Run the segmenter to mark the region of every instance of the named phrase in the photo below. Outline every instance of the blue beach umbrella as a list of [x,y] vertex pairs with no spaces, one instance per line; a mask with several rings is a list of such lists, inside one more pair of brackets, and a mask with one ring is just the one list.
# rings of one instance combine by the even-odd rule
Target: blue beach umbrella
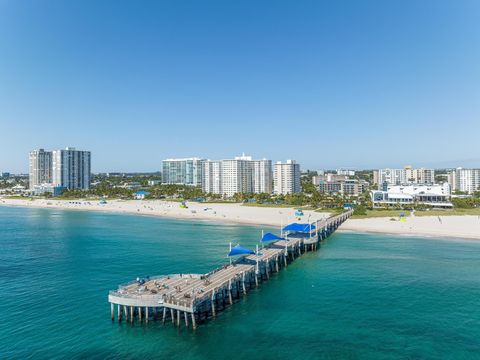
[[316,226],[312,224],[298,223],[293,223],[288,225],[283,228],[283,231],[298,232],[307,233],[311,231],[316,229]]
[[229,257],[241,255],[248,255],[255,254],[255,251],[249,249],[241,246],[239,245],[237,245],[231,249],[228,255]]
[[285,240],[285,239],[274,234],[270,233],[265,233],[267,234],[264,234],[261,241],[263,242],[267,242],[277,240]]

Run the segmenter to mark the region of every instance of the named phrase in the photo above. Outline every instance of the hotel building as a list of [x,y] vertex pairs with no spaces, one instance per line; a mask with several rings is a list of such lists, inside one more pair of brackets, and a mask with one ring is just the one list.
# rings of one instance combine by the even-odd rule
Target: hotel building
[[194,158],[172,159],[167,159],[162,161],[162,182],[166,184],[188,185],[195,186],[201,186],[203,175],[205,159],[193,157]]
[[39,150],[34,150],[29,153],[29,187],[32,191],[36,185],[48,184],[52,182],[52,152],[46,151],[43,149],[37,149]]
[[301,192],[300,174],[300,165],[294,160],[288,160],[284,163],[280,162],[276,162],[274,166],[274,194],[284,194],[297,193]]

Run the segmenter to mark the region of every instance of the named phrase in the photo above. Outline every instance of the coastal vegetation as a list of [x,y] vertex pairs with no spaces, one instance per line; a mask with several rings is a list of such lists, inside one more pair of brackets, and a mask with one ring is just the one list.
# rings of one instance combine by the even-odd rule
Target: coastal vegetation
[[365,218],[390,217],[399,218],[402,214],[405,216],[410,216],[411,212],[407,210],[387,209],[364,209],[364,211],[359,212],[355,210],[353,216],[352,214],[352,218],[362,219]]

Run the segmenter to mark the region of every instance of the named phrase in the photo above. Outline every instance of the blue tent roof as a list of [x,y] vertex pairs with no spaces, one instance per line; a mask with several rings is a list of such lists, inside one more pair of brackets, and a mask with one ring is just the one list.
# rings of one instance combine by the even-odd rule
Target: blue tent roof
[[243,247],[239,245],[236,245],[236,246],[232,248],[228,255],[229,256],[246,255],[255,254],[255,252],[249,249]]
[[295,223],[293,223],[288,225],[283,228],[283,231],[298,232],[302,232],[306,233],[316,229],[315,225]]
[[276,240],[284,240],[284,238],[283,238],[271,233],[266,233],[262,238],[262,242],[266,242]]
[[150,193],[146,191],[140,190],[142,191],[138,191],[133,194],[137,195],[149,195]]

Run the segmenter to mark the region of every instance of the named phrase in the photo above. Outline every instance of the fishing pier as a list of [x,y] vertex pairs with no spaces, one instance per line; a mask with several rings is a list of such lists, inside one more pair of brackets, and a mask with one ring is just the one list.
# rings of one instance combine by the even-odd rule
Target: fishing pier
[[270,243],[260,250],[252,251],[238,246],[231,248],[229,256],[242,256],[235,261],[231,262],[206,274],[177,274],[139,279],[120,286],[117,290],[110,291],[108,297],[111,308],[111,319],[120,321],[124,320],[129,322],[158,320],[179,326],[183,323],[188,327],[197,328],[197,324],[216,317],[217,313],[229,305],[233,304],[234,300],[246,294],[251,288],[258,287],[261,282],[269,279],[272,273],[278,271],[308,251],[316,251],[321,241],[334,232],[344,221],[350,217],[353,211],[349,210],[344,213],[308,224],[290,224],[282,229],[282,236],[277,236],[269,233],[264,236],[262,240]]

